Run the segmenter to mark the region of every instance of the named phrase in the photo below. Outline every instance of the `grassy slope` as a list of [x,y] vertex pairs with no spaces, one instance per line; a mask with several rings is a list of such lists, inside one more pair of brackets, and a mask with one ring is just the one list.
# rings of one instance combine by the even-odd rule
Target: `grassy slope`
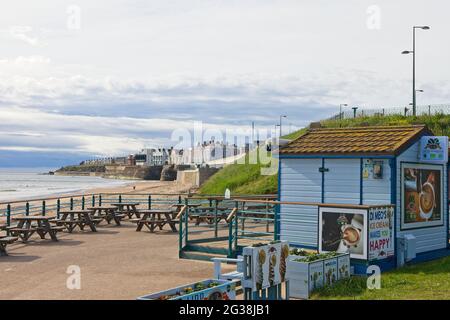
[[69,171],[76,172],[105,172],[105,166],[103,165],[69,165],[56,170],[58,172],[65,172]]
[[[234,164],[225,167],[207,181],[199,191],[203,194],[222,194],[227,187],[235,194],[254,194],[277,193],[277,176],[260,176],[260,165],[242,165]],[[359,117],[355,119],[346,119],[341,122],[337,121],[321,121],[323,127],[352,127],[364,125],[375,126],[421,124],[425,124],[437,135],[450,135],[450,115],[445,115],[441,114],[432,116],[406,117],[397,115],[387,116],[383,116]],[[302,129],[283,137],[286,139],[294,139],[304,133],[308,129]]]
[[339,127],[340,125],[343,127],[351,127],[364,125],[375,126],[405,125],[418,124],[425,124],[437,135],[450,135],[450,115],[439,114],[431,116],[419,116],[415,118],[410,116],[406,117],[397,115],[385,116],[360,117],[355,119],[348,119],[344,120],[340,123],[339,121],[321,121],[323,127]]
[[381,277],[381,289],[367,290],[366,277],[354,277],[336,284],[332,287],[323,288],[313,294],[312,299],[356,299],[360,300],[403,299],[419,299],[423,300],[428,299],[450,299],[450,257],[446,257],[435,261],[408,266],[389,272],[383,273]]
[[261,168],[264,167],[261,163],[253,164],[249,164],[248,157],[247,155],[245,164],[231,164],[226,166],[206,181],[200,189],[200,194],[218,194],[223,195],[226,189],[229,188],[232,194],[272,194],[277,192],[277,175],[261,175]]

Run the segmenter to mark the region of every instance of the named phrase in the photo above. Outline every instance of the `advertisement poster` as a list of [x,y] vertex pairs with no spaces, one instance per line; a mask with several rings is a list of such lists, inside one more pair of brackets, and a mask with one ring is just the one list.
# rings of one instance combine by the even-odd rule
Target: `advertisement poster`
[[421,161],[441,163],[446,163],[448,160],[448,136],[425,136],[421,138],[420,147],[420,151],[419,157]]
[[385,259],[394,255],[394,211],[394,207],[378,207],[369,209],[369,261]]
[[324,262],[324,277],[325,285],[332,285],[333,283],[337,281],[338,266],[337,259],[329,259]]
[[402,163],[401,172],[401,189],[402,193],[401,198],[402,203],[401,210],[401,230],[408,229],[419,228],[443,225],[443,167],[439,165],[408,163]]
[[364,159],[363,162],[363,174],[362,172],[363,179],[383,179],[383,161],[368,159]]
[[368,255],[367,250],[367,210],[342,208],[329,208],[321,207],[319,210],[319,252],[335,251],[341,253],[350,253],[351,258],[358,259],[367,259]]
[[318,288],[319,288],[323,287],[324,283],[323,270],[323,263],[321,262],[314,262],[310,264],[309,269],[309,275],[310,279],[309,286],[309,290],[312,291]]
[[338,280],[348,278],[350,277],[350,257],[347,255],[343,256],[341,256],[337,258],[338,266]]
[[[286,271],[286,261],[289,255],[289,246],[285,241],[277,243],[255,247],[247,247],[243,249],[251,249],[252,269],[253,280],[252,287],[253,291],[264,289],[281,283],[285,281]],[[246,255],[245,250],[244,251],[244,255]]]

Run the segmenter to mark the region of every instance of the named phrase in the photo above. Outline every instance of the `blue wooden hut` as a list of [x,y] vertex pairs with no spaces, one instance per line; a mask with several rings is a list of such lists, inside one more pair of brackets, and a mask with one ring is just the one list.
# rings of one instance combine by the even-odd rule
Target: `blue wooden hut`
[[[279,201],[277,232],[280,238],[295,246],[326,251],[345,248],[354,252],[352,263],[357,266],[375,263],[387,269],[409,261],[413,262],[427,260],[446,255],[449,244],[448,197],[448,143],[446,137],[435,137],[427,127],[422,125],[403,126],[312,129],[279,149]],[[357,239],[358,246],[352,246]],[[358,211],[363,212],[359,218]]]

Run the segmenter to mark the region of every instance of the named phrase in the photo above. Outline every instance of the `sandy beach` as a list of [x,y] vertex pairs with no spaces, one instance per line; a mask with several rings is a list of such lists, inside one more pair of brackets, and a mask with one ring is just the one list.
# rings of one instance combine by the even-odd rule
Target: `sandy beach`
[[83,192],[85,194],[111,193],[132,194],[142,193],[165,194],[171,194],[184,193],[195,192],[196,189],[190,185],[186,185],[180,184],[175,181],[134,181],[129,183],[122,186],[102,188],[88,189]]

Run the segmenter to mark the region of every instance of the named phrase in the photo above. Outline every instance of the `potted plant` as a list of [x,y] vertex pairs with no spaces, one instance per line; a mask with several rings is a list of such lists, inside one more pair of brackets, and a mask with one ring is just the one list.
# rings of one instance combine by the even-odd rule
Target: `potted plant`
[[333,252],[321,253],[307,252],[306,250],[294,248],[290,251],[290,255],[287,264],[287,273],[286,277],[289,282],[289,295],[293,297],[307,299],[312,291],[325,285],[332,285],[338,280],[350,276],[350,258],[348,253],[344,254]]
[[236,297],[236,285],[235,281],[210,279],[178,287],[139,297],[138,300],[234,300]]

